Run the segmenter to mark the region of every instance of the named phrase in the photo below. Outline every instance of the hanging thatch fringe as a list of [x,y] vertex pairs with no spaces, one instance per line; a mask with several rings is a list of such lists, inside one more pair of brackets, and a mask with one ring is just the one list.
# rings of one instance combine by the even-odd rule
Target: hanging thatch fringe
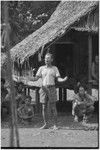
[[42,59],[44,52],[44,48],[45,46],[44,43],[41,49],[41,57]]
[[71,27],[74,29],[80,31],[84,31],[96,33],[99,31],[99,12],[98,7],[93,11],[91,11],[87,14],[89,15],[85,15],[87,16],[81,18],[79,22],[78,22],[73,26]]
[[12,62],[12,67],[13,65],[12,69],[13,75],[15,70],[14,67],[14,62]]
[[38,51],[38,61],[41,62],[41,51]]

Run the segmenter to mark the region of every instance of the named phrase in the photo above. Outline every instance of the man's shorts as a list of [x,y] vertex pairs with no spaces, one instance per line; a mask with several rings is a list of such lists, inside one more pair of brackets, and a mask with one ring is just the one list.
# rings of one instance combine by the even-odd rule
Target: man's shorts
[[48,87],[50,86],[46,87],[43,86],[40,90],[39,92],[40,94],[40,103],[47,103],[49,100],[49,103],[53,103],[57,101],[57,95],[55,86],[52,86]]

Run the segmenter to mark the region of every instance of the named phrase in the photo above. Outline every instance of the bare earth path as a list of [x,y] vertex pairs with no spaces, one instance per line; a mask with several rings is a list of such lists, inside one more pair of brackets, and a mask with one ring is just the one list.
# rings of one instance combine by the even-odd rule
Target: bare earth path
[[[52,128],[48,129],[39,129],[43,123],[42,120],[42,118],[38,119],[35,118],[35,120],[33,124],[24,126],[24,127],[21,125],[19,125],[20,146],[23,147],[74,147],[90,147],[95,148],[93,147],[98,147],[98,132],[97,128],[98,124],[94,121],[94,123],[92,118],[92,123],[87,124],[87,126],[84,126],[80,123],[74,123],[73,121],[73,117],[69,115],[65,115],[61,116],[62,115],[58,116],[58,122],[59,130],[55,130],[55,132]],[[2,125],[1,134],[1,146],[4,147],[9,147],[9,135],[10,131],[7,125],[3,125]],[[94,118],[96,118],[95,115]],[[5,124],[4,121],[2,124],[4,123]]]

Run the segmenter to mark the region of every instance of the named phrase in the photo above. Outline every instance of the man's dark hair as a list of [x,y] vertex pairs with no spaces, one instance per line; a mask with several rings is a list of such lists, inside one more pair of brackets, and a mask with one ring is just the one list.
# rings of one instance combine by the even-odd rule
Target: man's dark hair
[[45,56],[47,55],[51,56],[52,60],[53,58],[53,54],[48,52],[47,52]]
[[21,84],[24,89],[24,83],[20,81],[21,82],[16,82],[15,85],[16,88],[18,89],[18,88]]
[[23,82],[19,82],[17,83],[19,87],[19,85],[24,85],[24,83]]
[[85,92],[87,89],[86,85],[82,84],[81,83],[78,87],[78,92],[80,88],[80,87],[84,88]]

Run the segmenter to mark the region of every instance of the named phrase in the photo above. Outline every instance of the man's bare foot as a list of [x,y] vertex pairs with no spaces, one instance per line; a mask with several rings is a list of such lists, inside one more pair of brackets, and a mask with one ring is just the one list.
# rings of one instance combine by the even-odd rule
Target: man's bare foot
[[58,128],[55,124],[53,127],[53,130],[58,130]]
[[88,121],[87,117],[82,120],[82,124],[84,124],[88,123]]
[[78,117],[76,116],[75,115],[74,122],[78,122]]

